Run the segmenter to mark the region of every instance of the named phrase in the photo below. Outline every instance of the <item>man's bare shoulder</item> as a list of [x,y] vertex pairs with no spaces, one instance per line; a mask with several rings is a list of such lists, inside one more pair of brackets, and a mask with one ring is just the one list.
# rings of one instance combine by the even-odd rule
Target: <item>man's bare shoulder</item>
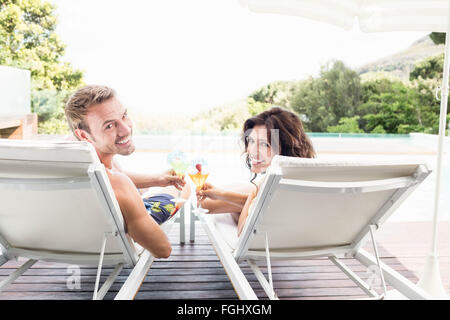
[[116,158],[113,158],[112,161],[112,166],[114,170],[119,172],[124,173],[124,171],[121,166],[119,162]]
[[138,192],[134,184],[129,177],[125,174],[119,171],[113,170],[107,170],[107,173],[112,187],[116,196],[116,198],[126,198],[131,194],[138,194]]

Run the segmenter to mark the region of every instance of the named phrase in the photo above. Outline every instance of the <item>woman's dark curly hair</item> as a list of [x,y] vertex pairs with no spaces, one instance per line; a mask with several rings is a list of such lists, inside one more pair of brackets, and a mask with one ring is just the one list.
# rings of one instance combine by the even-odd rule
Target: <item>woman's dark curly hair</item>
[[[245,146],[245,152],[247,151],[248,145],[248,137],[255,126],[265,126],[267,130],[267,141],[271,141],[271,129],[278,129],[279,141],[274,141],[274,143],[279,143],[279,145],[271,146],[272,148],[276,147],[279,151],[280,155],[285,156],[309,158],[315,158],[315,152],[311,142],[307,135],[305,134],[301,120],[297,115],[285,109],[278,107],[272,107],[272,108],[246,120],[243,127],[242,140]],[[247,153],[246,158],[246,164],[249,169],[251,166],[249,156]]]

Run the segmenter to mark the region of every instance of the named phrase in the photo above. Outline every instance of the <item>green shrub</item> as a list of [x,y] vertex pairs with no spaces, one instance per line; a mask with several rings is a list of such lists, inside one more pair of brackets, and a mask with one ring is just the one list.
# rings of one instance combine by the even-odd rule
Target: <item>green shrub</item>
[[66,134],[70,132],[67,122],[65,118],[61,119],[54,118],[46,121],[40,122],[38,124],[38,133],[41,134]]
[[356,117],[348,118],[344,117],[339,120],[339,124],[335,126],[328,126],[327,128],[327,132],[332,133],[364,133],[364,131],[360,129],[358,124],[359,116],[354,116]]
[[370,132],[373,134],[386,134],[386,130],[384,129],[382,125],[378,125]]

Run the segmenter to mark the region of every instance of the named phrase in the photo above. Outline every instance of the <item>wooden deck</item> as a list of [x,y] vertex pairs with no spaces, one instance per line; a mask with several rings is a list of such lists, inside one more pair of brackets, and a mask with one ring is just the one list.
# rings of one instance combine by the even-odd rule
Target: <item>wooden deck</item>
[[[170,234],[173,250],[170,259],[155,261],[135,299],[237,299],[237,296],[201,225],[196,228],[196,242],[179,245],[179,228],[175,225]],[[280,299],[344,299],[365,298],[364,293],[335,266],[326,259],[316,259],[297,262],[273,262],[273,271],[274,285]],[[0,294],[0,300],[21,299],[91,299],[95,280],[96,268],[81,268],[81,289],[69,290],[66,283],[69,276],[67,265],[39,262]],[[377,233],[382,261],[415,283],[423,268],[430,241],[431,222],[403,222],[401,223],[388,223]],[[439,251],[441,272],[446,288],[450,293],[450,222],[440,222]],[[104,299],[113,299],[131,270],[124,269]],[[259,298],[265,298],[264,293],[249,267],[243,264],[243,270]],[[346,259],[346,263],[362,278],[367,278],[372,275],[367,269],[354,259]],[[24,261],[11,261],[0,267],[0,281]],[[113,269],[112,268],[103,269],[102,282]],[[190,233],[187,225],[187,239]]]

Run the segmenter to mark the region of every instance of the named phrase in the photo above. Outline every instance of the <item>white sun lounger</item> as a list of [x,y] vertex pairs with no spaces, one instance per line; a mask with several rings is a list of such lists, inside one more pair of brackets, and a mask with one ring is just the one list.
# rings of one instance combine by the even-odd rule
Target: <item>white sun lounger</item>
[[[122,269],[126,265],[134,268],[114,299],[129,299],[134,298],[154,259],[151,254],[132,240],[124,230],[124,221],[104,167],[100,162],[94,149],[89,143],[10,140],[0,139],[0,251],[0,266],[12,259],[22,257],[30,259],[8,277],[0,282],[0,292],[39,260],[76,265],[98,266],[93,299],[102,299],[107,292]],[[106,265],[116,267],[98,291],[101,268]],[[167,233],[174,222],[174,218],[161,226]]]
[[[215,249],[240,299],[258,299],[239,266],[239,262],[246,260],[269,298],[278,299],[273,287],[270,260],[308,259],[318,257],[327,257],[358,285],[369,296],[376,299],[383,298],[386,292],[386,282],[410,299],[425,299],[430,298],[427,293],[380,261],[375,239],[375,232],[420,183],[429,175],[430,171],[425,164],[415,163],[333,162],[320,160],[275,156],[248,217],[241,235],[237,238],[237,226],[230,214],[201,214],[200,218]],[[340,257],[354,257],[364,265],[378,271],[380,280],[384,289],[381,295],[343,263]],[[256,260],[263,260],[267,265],[268,281],[256,264]],[[369,238],[372,242],[375,256],[371,255],[361,248]]]

